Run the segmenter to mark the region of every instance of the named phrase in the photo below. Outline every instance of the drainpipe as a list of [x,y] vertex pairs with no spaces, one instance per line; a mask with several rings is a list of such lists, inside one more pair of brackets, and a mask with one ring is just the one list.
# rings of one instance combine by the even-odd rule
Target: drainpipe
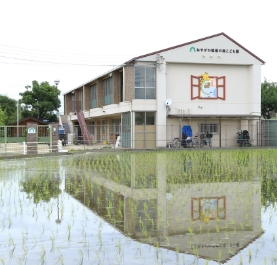
[[82,107],[83,107],[82,111],[84,111],[86,108],[85,104],[86,106],[85,98],[85,86],[83,86],[83,96],[82,100],[83,102]]
[[122,83],[123,87],[123,92],[122,90],[123,94],[123,97],[122,98],[124,102],[126,100],[125,91],[125,74],[126,76],[125,70],[126,72],[125,67],[127,66],[123,67],[123,85]]

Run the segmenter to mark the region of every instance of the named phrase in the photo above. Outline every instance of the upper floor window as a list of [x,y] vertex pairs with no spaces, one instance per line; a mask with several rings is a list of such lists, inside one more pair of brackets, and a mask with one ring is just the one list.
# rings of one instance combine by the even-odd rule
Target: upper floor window
[[90,108],[96,108],[97,106],[97,85],[95,84],[91,86],[90,93]]
[[113,84],[112,80],[113,80],[111,76],[110,78],[108,78],[103,81],[104,95],[104,105],[108,105],[113,103]]
[[80,104],[79,102],[80,106],[80,110],[84,110],[83,97],[83,91],[81,88],[79,91],[79,100]]
[[148,67],[138,66],[136,67],[135,68],[135,99],[156,99],[156,68],[152,67]]

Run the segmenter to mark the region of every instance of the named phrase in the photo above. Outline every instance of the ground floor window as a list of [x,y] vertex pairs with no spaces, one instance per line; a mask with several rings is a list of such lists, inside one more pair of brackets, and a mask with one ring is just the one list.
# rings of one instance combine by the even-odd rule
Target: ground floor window
[[88,129],[90,135],[94,135],[95,131],[95,129],[94,124],[95,126],[94,122],[95,121],[88,123],[88,127],[87,125]]
[[116,134],[120,135],[120,130],[121,126],[120,119],[112,119],[112,133],[116,135],[118,135]]
[[200,124],[200,133],[204,133],[208,132],[214,134],[220,133],[219,132],[219,125],[216,123],[204,123]]

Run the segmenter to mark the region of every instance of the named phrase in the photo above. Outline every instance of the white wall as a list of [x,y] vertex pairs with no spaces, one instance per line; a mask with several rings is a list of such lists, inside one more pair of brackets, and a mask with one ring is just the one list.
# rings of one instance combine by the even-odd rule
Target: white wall
[[[249,65],[256,64],[261,65],[261,62],[246,51],[224,36],[219,36],[213,38],[204,40],[191,44],[168,50],[160,53],[160,55],[164,57],[167,62],[172,62],[181,63],[185,62],[189,63],[206,64],[217,64],[224,65],[222,64],[245,65]],[[190,49],[191,47],[212,49],[216,48],[218,49],[239,50],[239,53],[235,53],[209,52],[191,52]],[[156,55],[152,55],[150,56],[139,59],[141,61],[156,61]]]
[[[258,87],[254,85],[253,77],[249,75],[249,66],[235,65],[215,65],[193,64],[168,64],[167,69],[167,97],[171,98],[173,102],[171,108],[170,114],[174,115],[179,114],[178,110],[183,109],[185,113],[183,114],[198,115],[216,115],[220,114],[225,115],[233,114],[237,115],[242,114],[251,115],[249,114],[257,111],[257,107],[259,94],[252,89]],[[226,96],[225,100],[217,99],[195,99],[191,100],[191,75],[200,76],[207,71],[209,76],[226,76]],[[253,102],[255,100],[255,105]]]

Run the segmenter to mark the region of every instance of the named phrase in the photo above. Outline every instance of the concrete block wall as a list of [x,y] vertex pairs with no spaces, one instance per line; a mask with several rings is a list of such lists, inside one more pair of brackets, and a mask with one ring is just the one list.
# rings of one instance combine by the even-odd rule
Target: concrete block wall
[[58,123],[54,123],[56,124],[52,124],[52,150],[53,152],[57,152],[58,151],[58,147],[59,133],[59,127]]
[[[37,132],[36,134],[37,128],[37,124],[33,124],[29,123],[27,125],[27,154],[38,154],[37,143],[36,144],[37,138]],[[33,128],[32,132],[30,133],[29,134],[29,129],[32,128]]]

